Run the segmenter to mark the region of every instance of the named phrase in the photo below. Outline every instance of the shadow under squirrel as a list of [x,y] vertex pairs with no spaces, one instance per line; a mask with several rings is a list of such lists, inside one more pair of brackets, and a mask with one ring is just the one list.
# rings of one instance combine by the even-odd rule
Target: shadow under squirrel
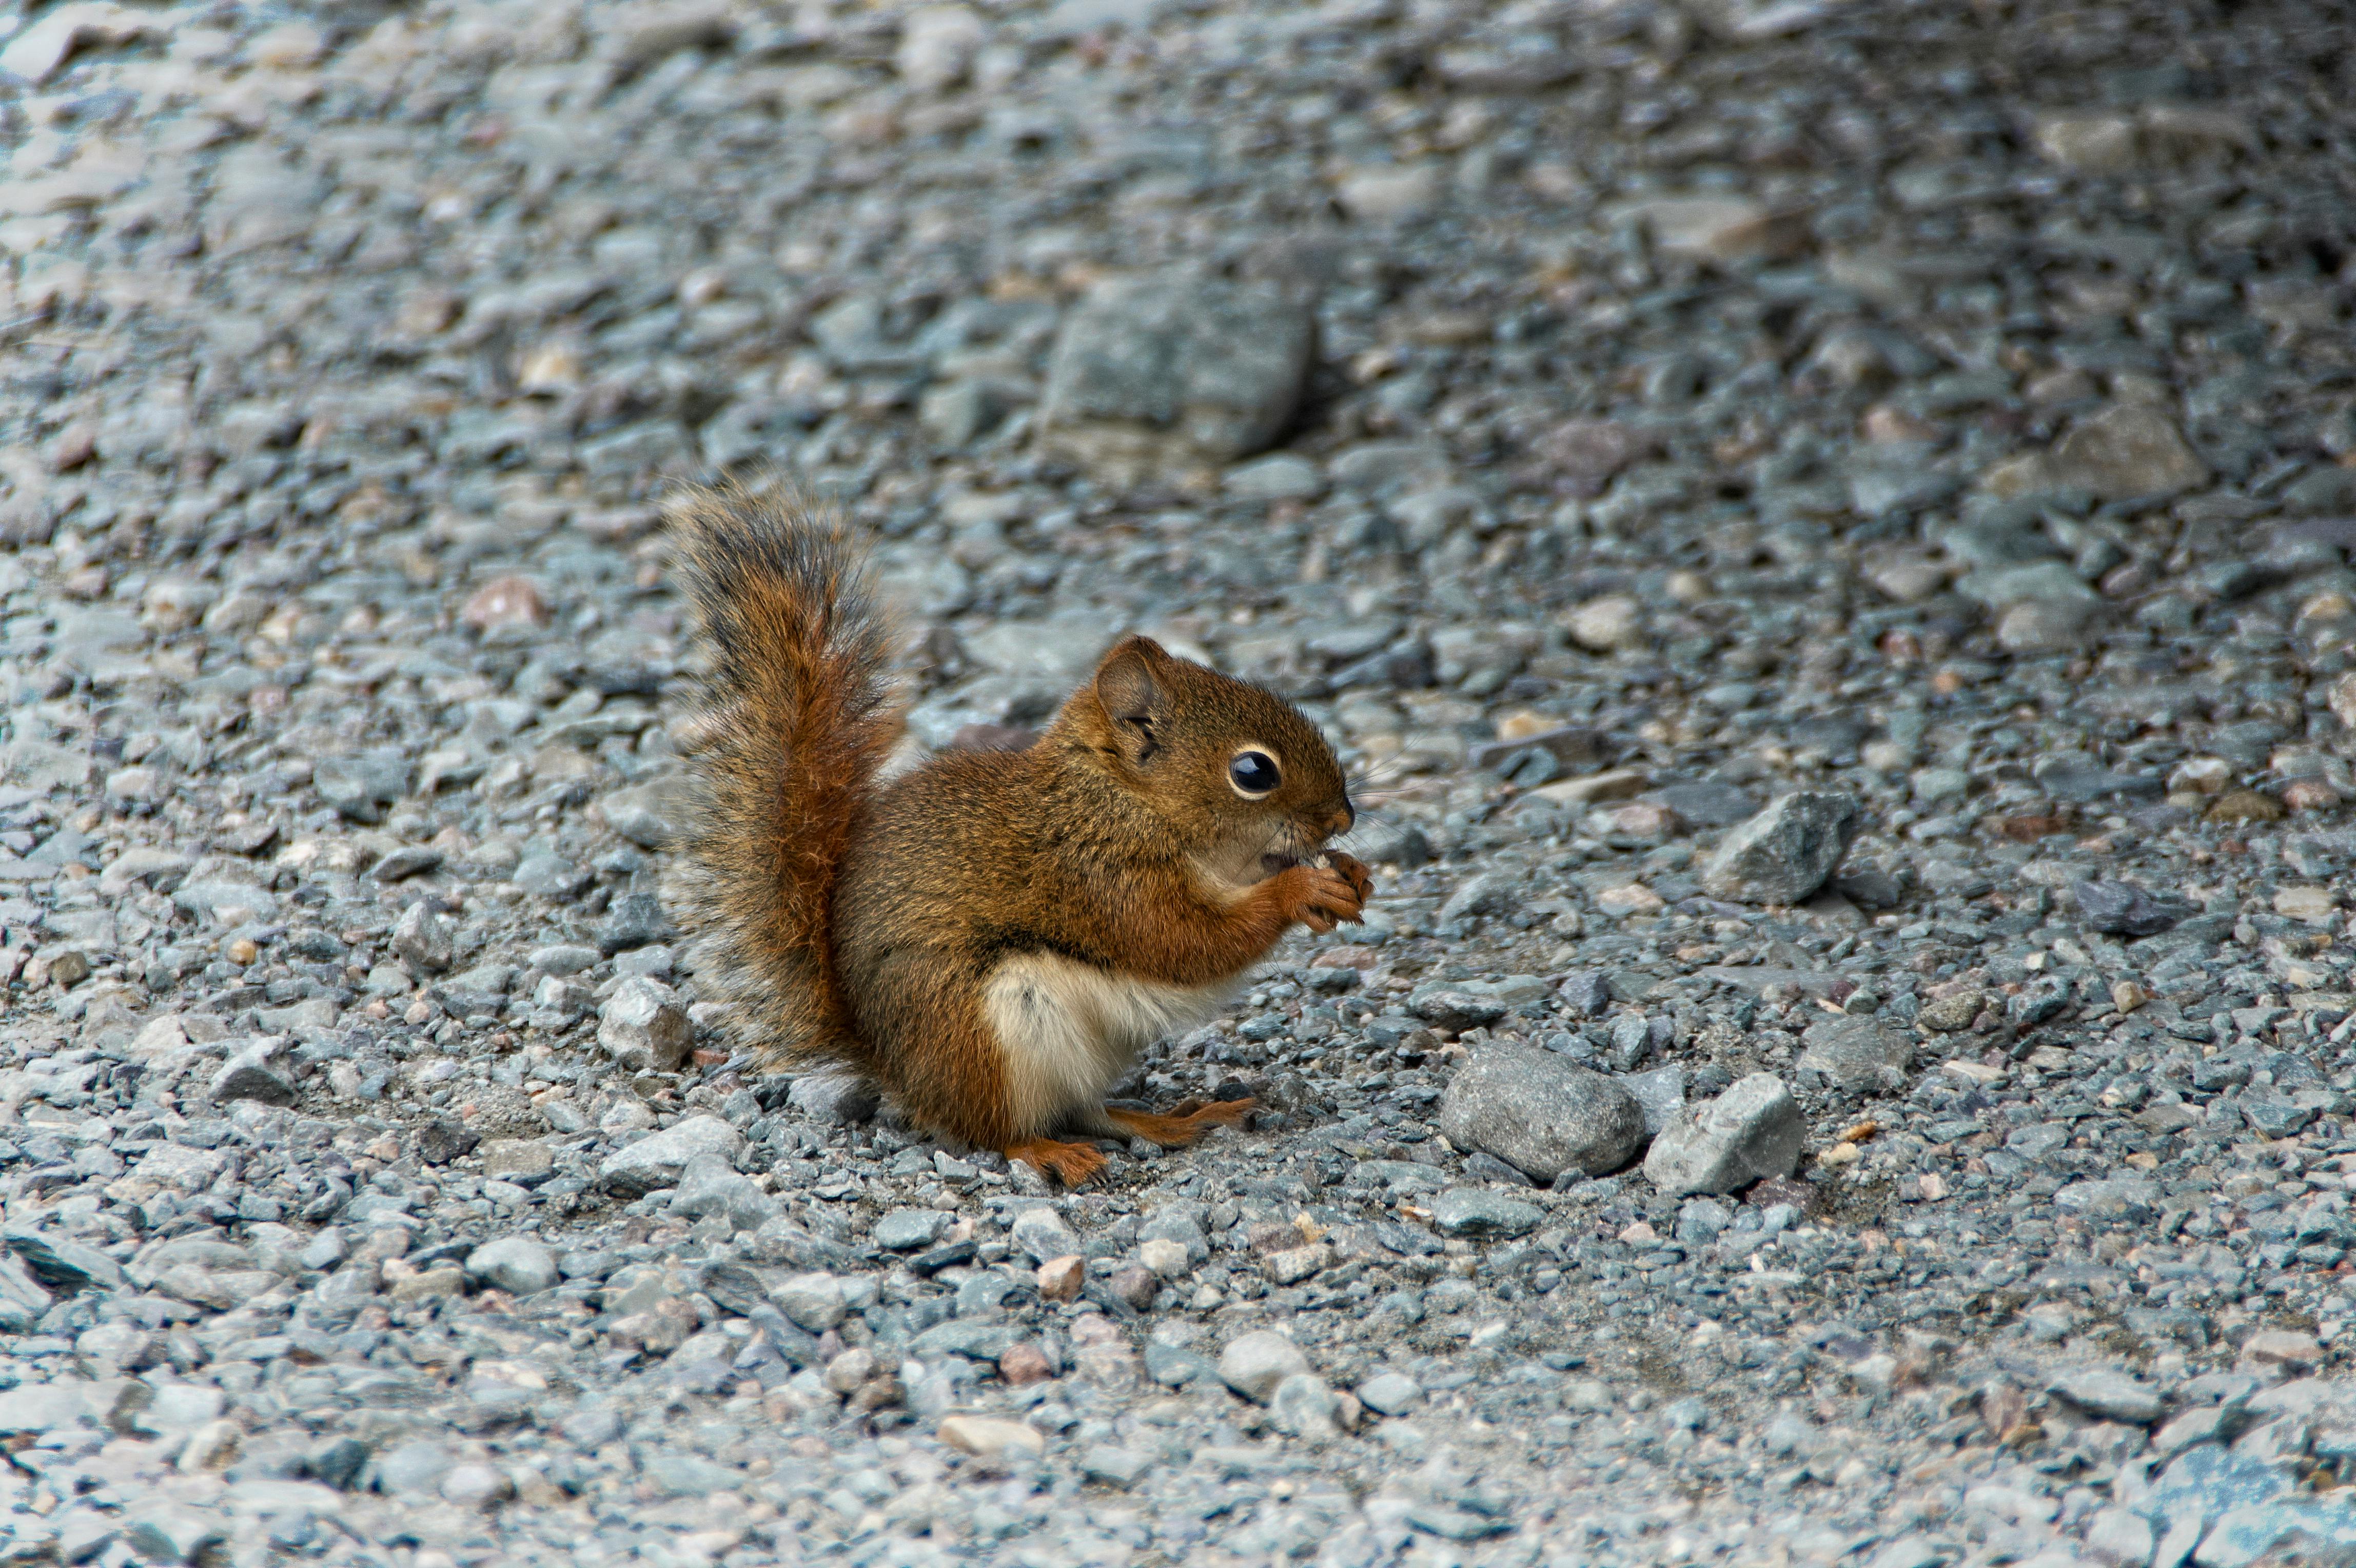
[[1358,917],[1372,881],[1357,860],[1323,846],[1355,820],[1341,768],[1315,725],[1287,702],[1131,635],[1114,645],[1036,743],[1020,752],[946,752],[889,779],[881,775],[904,730],[887,671],[887,633],[845,530],[786,498],[728,486],[693,490],[670,509],[677,569],[701,623],[708,666],[685,741],[691,787],[673,897],[700,940],[697,980],[770,1066],[844,1068],[887,1093],[915,1124],[971,1146],[996,1150],[1076,1186],[1105,1165],[1095,1147],[1055,1136],[1139,1138],[1177,1148],[1249,1112],[1248,1099],[1151,1115],[1103,1103],[1145,1045],[1216,1016],[1249,971],[1297,921],[1321,932]]

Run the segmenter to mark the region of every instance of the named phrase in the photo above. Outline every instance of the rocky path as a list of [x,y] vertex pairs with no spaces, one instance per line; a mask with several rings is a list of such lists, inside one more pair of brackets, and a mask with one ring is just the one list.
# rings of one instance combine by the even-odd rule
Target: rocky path
[[[0,16],[0,1563],[1229,1565],[2148,1564],[2342,1562],[2356,1546],[2356,1387],[2345,1378],[2356,1144],[2356,380],[2351,24],[2337,6],[1778,0],[1255,3],[140,5],[70,0]],[[1257,1128],[1173,1156],[1134,1148],[1081,1194],[919,1140],[838,1083],[762,1076],[725,1044],[659,894],[677,754],[666,698],[691,660],[655,520],[669,476],[785,471],[873,531],[923,746],[986,743],[1040,720],[1116,629],[1132,627],[1300,699],[1359,770],[1382,890],[1365,927],[1282,948],[1227,1020],[1154,1052],[1130,1090],[1157,1104],[1239,1083],[1269,1107]]]

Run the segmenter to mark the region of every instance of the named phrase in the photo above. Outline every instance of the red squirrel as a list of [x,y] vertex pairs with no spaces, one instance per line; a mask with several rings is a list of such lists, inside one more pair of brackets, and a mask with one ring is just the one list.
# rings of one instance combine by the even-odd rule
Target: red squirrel
[[1248,972],[1297,923],[1323,932],[1358,917],[1373,886],[1365,865],[1327,844],[1355,821],[1342,768],[1313,723],[1285,700],[1130,635],[1114,644],[1035,743],[1017,752],[951,751],[885,778],[904,727],[887,671],[888,634],[846,530],[790,499],[730,485],[691,491],[670,509],[678,573],[699,620],[708,664],[683,746],[692,786],[673,894],[700,944],[695,973],[744,1041],[773,1068],[845,1068],[889,1096],[910,1122],[937,1135],[1001,1153],[1076,1187],[1105,1165],[1090,1137],[1138,1138],[1179,1148],[1253,1109],[1244,1099],[1151,1115],[1103,1103],[1145,1046],[1215,1018]]

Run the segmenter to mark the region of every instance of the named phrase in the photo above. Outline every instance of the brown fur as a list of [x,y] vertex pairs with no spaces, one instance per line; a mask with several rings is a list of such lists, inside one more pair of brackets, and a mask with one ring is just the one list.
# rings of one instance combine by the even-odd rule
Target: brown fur
[[[819,1057],[851,1065],[929,1130],[1082,1181],[1103,1163],[1091,1147],[1057,1142],[1012,1107],[982,990],[1001,960],[1047,953],[1122,977],[1193,988],[1229,980],[1260,960],[1296,920],[1322,930],[1356,916],[1371,884],[1361,865],[1337,852],[1316,866],[1320,845],[1353,821],[1340,768],[1313,725],[1284,701],[1131,637],[1116,646],[1038,742],[1023,751],[947,753],[880,787],[873,778],[897,728],[884,710],[880,630],[852,585],[842,540],[736,491],[700,492],[680,512],[687,577],[715,655],[705,710],[711,739],[693,757],[706,800],[688,848],[703,889],[689,909],[714,946],[698,975],[722,977],[723,992],[780,1064]],[[1249,1111],[1237,1101],[1167,1118],[1109,1112],[1099,1126],[1179,1145]],[[1227,761],[1243,746],[1263,746],[1280,758],[1282,784],[1266,800],[1243,800],[1227,785]]]
[[880,768],[902,733],[887,675],[885,629],[865,588],[861,562],[837,520],[810,517],[793,498],[755,496],[732,485],[690,492],[670,511],[676,567],[701,623],[708,664],[690,732],[691,797],[683,839],[688,865],[671,890],[703,945],[697,972],[777,1065],[834,1062],[865,1069],[868,1057],[839,988],[828,934],[835,875]]

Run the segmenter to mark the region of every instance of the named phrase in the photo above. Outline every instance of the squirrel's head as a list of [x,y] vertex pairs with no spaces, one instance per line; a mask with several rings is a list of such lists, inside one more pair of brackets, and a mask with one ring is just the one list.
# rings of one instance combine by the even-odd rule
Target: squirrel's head
[[1318,728],[1293,705],[1262,689],[1171,654],[1151,639],[1131,635],[1105,654],[1091,682],[1068,702],[1059,727],[1069,726],[1108,773],[1149,801],[1190,850],[1217,864],[1237,881],[1254,881],[1315,855],[1330,838],[1348,831],[1355,819],[1343,770]]

